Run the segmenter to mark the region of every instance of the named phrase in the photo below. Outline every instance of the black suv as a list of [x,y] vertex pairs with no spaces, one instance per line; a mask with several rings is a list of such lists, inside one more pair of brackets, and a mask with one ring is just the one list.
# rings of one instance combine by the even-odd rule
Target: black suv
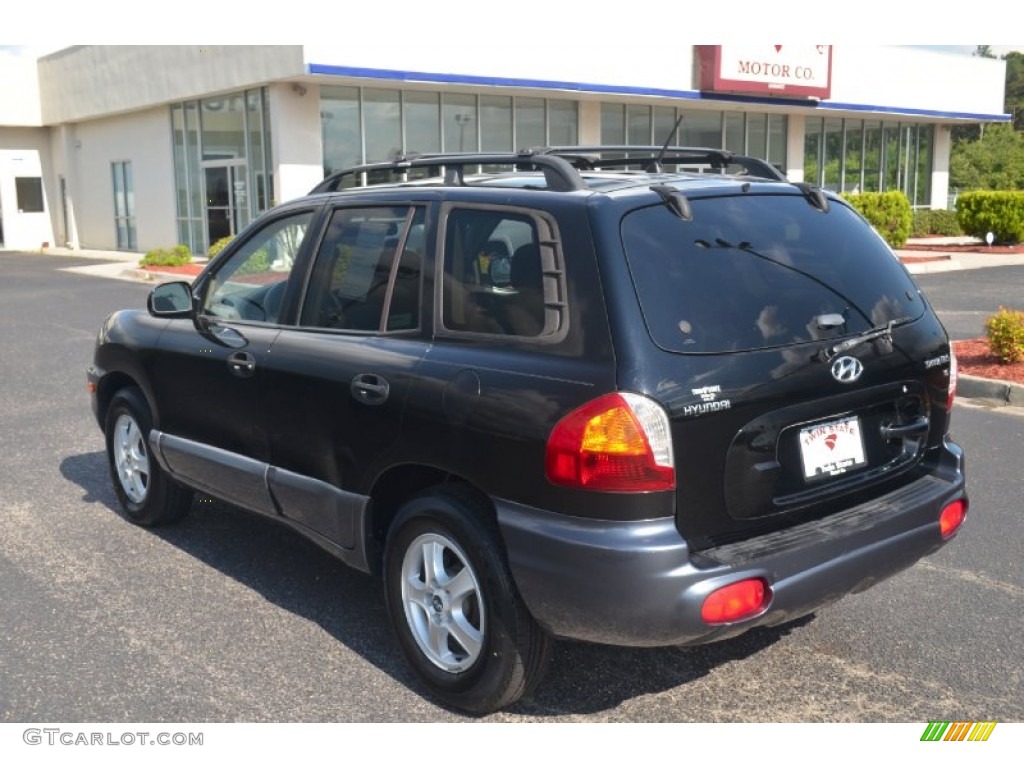
[[507,706],[539,683],[551,637],[638,646],[706,643],[793,620],[908,567],[952,538],[967,514],[962,450],[947,438],[957,368],[947,335],[914,282],[881,238],[844,200],[808,185],[789,183],[771,165],[721,151],[672,147],[570,147],[516,153],[406,157],[331,175],[308,196],[279,206],[248,227],[193,282],[158,285],[145,311],[121,310],[103,324],[88,377],[96,419],[105,432],[113,485],[130,521],[143,525],[167,524],[188,512],[194,489],[287,524],[355,568],[382,575],[387,608],[402,651],[431,694],[454,708],[480,713]]

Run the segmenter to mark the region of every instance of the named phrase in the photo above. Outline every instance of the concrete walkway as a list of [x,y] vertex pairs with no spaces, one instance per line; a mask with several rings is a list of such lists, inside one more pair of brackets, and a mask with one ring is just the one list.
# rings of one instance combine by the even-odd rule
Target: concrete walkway
[[[47,248],[40,252],[44,255],[51,255],[82,258],[84,260],[102,260],[104,263],[65,268],[67,271],[86,275],[154,284],[174,280],[190,280],[189,276],[180,274],[153,272],[139,268],[138,264],[145,254],[134,252],[60,248]],[[205,259],[196,259],[196,263],[203,264]]]
[[[1000,266],[1024,265],[1024,253],[1011,254],[990,252],[985,244],[975,238],[967,237],[934,238],[908,239],[907,244],[927,245],[936,250],[899,249],[895,251],[912,274],[918,274]],[[963,246],[974,245],[977,250],[968,252],[956,251],[942,252],[941,246]]]

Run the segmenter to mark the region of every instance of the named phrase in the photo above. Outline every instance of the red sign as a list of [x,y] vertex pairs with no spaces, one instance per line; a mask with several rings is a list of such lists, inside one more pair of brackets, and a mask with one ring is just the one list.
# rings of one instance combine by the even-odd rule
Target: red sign
[[828,99],[831,94],[832,45],[724,45],[720,46],[696,46],[700,73],[700,86],[701,91],[775,96],[793,98]]

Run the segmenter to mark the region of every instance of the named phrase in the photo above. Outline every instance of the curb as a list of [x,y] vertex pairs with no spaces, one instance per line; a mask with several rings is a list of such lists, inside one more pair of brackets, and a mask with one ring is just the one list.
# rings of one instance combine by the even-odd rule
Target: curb
[[180,273],[167,273],[137,268],[131,268],[126,270],[124,274],[135,278],[142,281],[156,284],[164,282],[181,281],[192,283],[199,276]]
[[966,375],[959,375],[957,383],[957,397],[982,400],[992,402],[1002,406],[1024,407],[1024,385]]

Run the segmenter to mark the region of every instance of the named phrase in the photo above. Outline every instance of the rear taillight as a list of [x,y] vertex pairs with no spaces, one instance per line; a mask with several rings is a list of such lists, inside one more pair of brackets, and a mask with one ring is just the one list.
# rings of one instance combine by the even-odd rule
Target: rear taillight
[[958,365],[956,357],[951,344],[950,349],[949,378],[947,394],[947,412],[952,412],[957,387]]
[[704,601],[701,611],[702,620],[709,624],[717,624],[730,623],[757,615],[764,611],[771,599],[771,591],[764,579],[752,578],[740,581],[715,590]]
[[943,539],[949,539],[957,532],[962,525],[966,517],[967,507],[967,503],[966,499],[960,499],[949,504],[942,511],[939,518],[940,532]]
[[663,408],[648,397],[632,393],[612,393],[589,402],[564,417],[554,428],[548,440],[546,451],[546,474],[551,483],[601,491],[631,492],[671,490],[675,488],[675,473],[669,421]]

